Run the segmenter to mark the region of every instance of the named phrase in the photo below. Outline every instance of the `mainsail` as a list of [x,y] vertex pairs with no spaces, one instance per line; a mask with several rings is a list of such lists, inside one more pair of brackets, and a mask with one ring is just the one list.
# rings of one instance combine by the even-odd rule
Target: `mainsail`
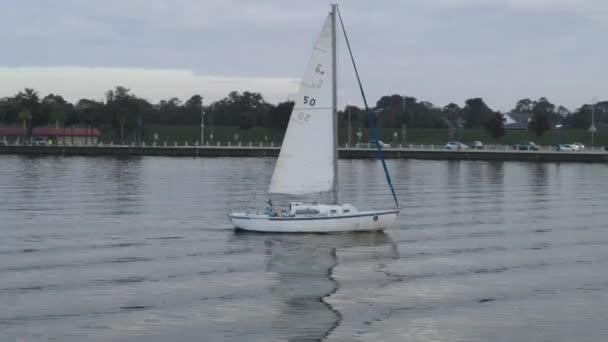
[[269,189],[269,193],[298,195],[332,191],[334,186],[334,138],[332,96],[332,18],[330,13],[327,18],[314,48],[299,89],[291,116],[271,181]]

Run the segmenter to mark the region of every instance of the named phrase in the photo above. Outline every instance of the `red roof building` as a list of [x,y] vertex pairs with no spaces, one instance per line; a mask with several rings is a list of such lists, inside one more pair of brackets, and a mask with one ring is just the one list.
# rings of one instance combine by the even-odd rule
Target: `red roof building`
[[76,136],[80,137],[85,136],[93,136],[98,137],[100,134],[99,130],[95,128],[77,127],[53,128],[55,127],[34,127],[32,133],[33,136],[54,136],[58,137],[69,136],[67,137]]
[[[97,128],[81,127],[62,127],[58,128],[52,127],[36,127],[32,129],[32,136],[35,138],[39,137],[48,139],[55,143],[72,145],[70,144],[76,144],[80,145],[85,144],[97,144],[100,133]],[[25,140],[28,135],[27,129],[22,127],[10,126],[0,126],[0,138],[13,142],[18,143]]]
[[0,127],[0,136],[8,137],[25,136],[27,135],[27,129],[21,127],[1,126]]

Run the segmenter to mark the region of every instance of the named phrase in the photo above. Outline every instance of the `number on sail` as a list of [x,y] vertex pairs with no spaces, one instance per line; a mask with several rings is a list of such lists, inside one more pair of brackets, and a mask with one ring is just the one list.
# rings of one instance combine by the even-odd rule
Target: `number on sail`
[[310,96],[304,96],[304,100],[303,103],[305,104],[309,104],[310,106],[314,106],[316,102],[317,101],[313,98],[308,97]]
[[315,72],[319,74],[324,75],[325,72],[321,70],[322,65],[321,64],[317,64],[316,69],[315,67]]
[[308,113],[301,112],[298,114],[298,118],[301,122],[302,121],[308,122],[310,119],[311,115]]

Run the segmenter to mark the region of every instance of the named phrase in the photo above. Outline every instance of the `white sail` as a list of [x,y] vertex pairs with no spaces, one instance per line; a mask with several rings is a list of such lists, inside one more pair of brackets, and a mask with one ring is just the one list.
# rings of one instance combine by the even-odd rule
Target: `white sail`
[[269,189],[269,193],[298,195],[331,191],[334,185],[334,140],[332,100],[332,19],[330,14],[327,18],[320,35],[315,45],[298,92],[279,156],[271,181]]

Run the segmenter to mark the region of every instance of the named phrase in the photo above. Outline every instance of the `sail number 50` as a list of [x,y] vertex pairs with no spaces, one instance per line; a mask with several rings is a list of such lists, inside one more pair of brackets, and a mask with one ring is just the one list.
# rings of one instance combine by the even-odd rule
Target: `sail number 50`
[[313,98],[308,97],[310,96],[304,96],[303,103],[305,104],[309,104],[310,106],[314,106],[316,104],[316,100]]

